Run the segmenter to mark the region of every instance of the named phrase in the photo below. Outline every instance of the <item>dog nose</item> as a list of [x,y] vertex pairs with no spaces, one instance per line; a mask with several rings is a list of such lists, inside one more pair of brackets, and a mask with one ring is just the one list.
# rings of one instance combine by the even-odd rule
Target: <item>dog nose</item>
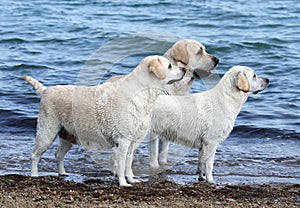
[[215,57],[214,56],[213,60],[214,58],[215,66],[219,63],[219,58]]
[[269,79],[265,78],[266,83],[268,86],[269,82]]

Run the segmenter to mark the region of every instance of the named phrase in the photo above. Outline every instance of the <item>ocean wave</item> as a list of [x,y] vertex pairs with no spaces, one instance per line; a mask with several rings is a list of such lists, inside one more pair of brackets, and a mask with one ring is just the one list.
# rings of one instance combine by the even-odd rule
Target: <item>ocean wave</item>
[[0,44],[21,44],[29,42],[29,41],[22,38],[16,37],[9,37],[11,38],[6,38],[0,39]]
[[242,42],[241,44],[247,47],[251,47],[257,49],[270,49],[275,47],[276,48],[285,48],[282,46],[273,44],[266,42],[261,42],[253,41],[255,42],[250,42],[246,41],[248,42]]
[[[136,8],[145,7],[154,7],[165,6],[172,5],[172,3],[170,2],[161,2],[159,1],[155,2],[151,1],[143,3],[135,2],[137,1],[133,1],[131,2],[127,2],[125,3],[124,1],[124,5]],[[122,3],[123,5],[123,2]]]
[[21,63],[23,64],[19,64],[12,66],[6,68],[9,70],[13,70],[28,69],[53,69],[50,67],[45,65],[31,64]]
[[[60,44],[68,42],[68,43],[74,41],[72,42],[77,42],[79,41],[78,37],[75,36],[59,38],[53,37],[52,37],[32,38],[31,35],[33,34],[29,34],[23,35],[24,34],[19,34],[20,37],[9,37],[1,39],[0,40],[0,44],[9,44],[7,45],[14,44],[30,44],[39,43],[37,44],[43,43],[56,44]],[[70,32],[72,33],[75,32],[80,32],[81,30],[85,30],[88,28],[84,27],[79,27],[75,28],[72,28]]]
[[37,122],[37,118],[33,117],[29,117],[27,116],[23,113],[18,112],[14,110],[5,110],[1,109],[0,112],[0,118],[2,118],[0,122],[1,128],[0,126],[0,131],[4,133],[7,132],[14,132],[15,134],[26,133],[31,133],[35,130]]
[[[251,138],[255,139],[260,138],[283,139],[293,139],[300,140],[300,133],[294,130],[290,130],[274,128],[261,128],[251,125],[239,125],[235,127],[229,137],[244,138]],[[25,127],[30,132],[36,128],[37,120],[37,115],[28,116],[26,113],[22,113],[18,111],[14,110],[6,110],[0,109],[0,117],[6,119],[2,119],[0,123],[2,127],[0,128],[2,132],[8,127],[9,128],[19,129],[23,131]]]
[[242,125],[234,127],[231,136],[235,137],[244,138],[252,138],[256,139],[261,137],[265,138],[280,139],[295,139],[300,140],[300,133],[292,130],[279,129],[275,128],[261,128],[250,125]]

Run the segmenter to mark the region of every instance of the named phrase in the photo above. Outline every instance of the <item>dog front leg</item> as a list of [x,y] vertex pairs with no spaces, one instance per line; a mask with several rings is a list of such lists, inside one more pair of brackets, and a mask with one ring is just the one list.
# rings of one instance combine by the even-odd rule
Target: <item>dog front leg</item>
[[206,165],[206,173],[204,174],[207,174],[206,179],[207,182],[211,182],[215,181],[213,179],[212,173],[214,166],[214,161],[216,153],[216,148],[207,160]]
[[157,135],[156,135],[152,132],[150,132],[149,135],[149,142],[150,158],[150,168],[155,169],[159,168],[158,158],[159,140]]
[[159,157],[159,164],[163,165],[167,165],[167,159],[169,147],[169,142],[167,140],[161,139],[159,141],[160,150]]
[[117,174],[117,166],[116,161],[117,163],[116,148],[118,147],[114,147],[113,150],[114,150],[112,155],[110,159],[110,164],[111,170],[114,176],[118,175]]
[[122,186],[131,186],[131,185],[127,183],[125,176],[126,160],[126,159],[128,152],[129,147],[131,142],[129,140],[125,139],[119,139],[118,146],[116,149],[116,153],[117,165],[117,174],[119,181],[119,185]]
[[126,165],[125,169],[126,169],[125,171],[127,179],[128,182],[131,183],[136,183],[140,182],[139,180],[135,179],[134,178],[134,174],[132,170],[132,167],[135,150],[138,148],[139,145],[139,142],[131,142],[131,144],[130,144],[126,160]]
[[213,172],[214,159],[216,151],[216,149],[215,149],[207,160],[206,162],[206,166],[204,167],[206,167],[205,171],[206,177],[206,181],[209,182],[213,183],[213,179],[212,170]]
[[[201,162],[200,156],[198,159],[198,163],[197,172],[199,175],[199,176],[198,180],[200,181],[204,181],[206,180],[205,171],[205,167],[206,163],[205,162]],[[200,154],[200,151],[199,152]]]
[[213,183],[213,176],[212,176],[214,157],[216,152],[217,146],[218,148],[218,143],[212,142],[203,142],[203,143],[200,149],[199,150],[198,167],[199,177],[199,181],[201,181],[205,180],[205,181]]

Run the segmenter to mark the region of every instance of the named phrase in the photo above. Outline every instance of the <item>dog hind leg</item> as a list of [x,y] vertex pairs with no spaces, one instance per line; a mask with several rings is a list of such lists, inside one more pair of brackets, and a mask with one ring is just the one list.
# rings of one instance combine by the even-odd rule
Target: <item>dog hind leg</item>
[[64,165],[64,158],[68,151],[72,148],[73,144],[70,142],[64,139],[62,139],[60,138],[59,142],[60,140],[59,146],[55,154],[55,156],[57,160],[57,164],[59,172],[59,175],[68,175],[65,170]]
[[[35,145],[31,155],[31,175],[34,176],[38,176],[38,168],[37,166],[42,154],[51,146],[56,137],[57,137],[59,128],[57,124],[56,126],[54,121],[52,125],[47,123],[46,124],[42,124],[38,121],[37,132],[37,133]],[[40,117],[39,120],[41,120]]]

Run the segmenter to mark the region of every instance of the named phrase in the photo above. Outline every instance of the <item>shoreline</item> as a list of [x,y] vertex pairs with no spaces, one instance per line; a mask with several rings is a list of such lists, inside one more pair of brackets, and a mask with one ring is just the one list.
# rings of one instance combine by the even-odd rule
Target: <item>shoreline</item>
[[119,187],[116,180],[110,181],[92,180],[94,179],[87,180],[82,183],[64,180],[64,177],[50,176],[33,177],[15,174],[9,174],[0,176],[0,184],[1,190],[0,203],[1,207],[109,207],[160,207],[164,206],[169,207],[300,207],[300,184],[286,183],[252,184],[224,185],[218,186],[218,185],[203,183],[190,183],[183,185],[168,181],[141,182],[130,187]]

